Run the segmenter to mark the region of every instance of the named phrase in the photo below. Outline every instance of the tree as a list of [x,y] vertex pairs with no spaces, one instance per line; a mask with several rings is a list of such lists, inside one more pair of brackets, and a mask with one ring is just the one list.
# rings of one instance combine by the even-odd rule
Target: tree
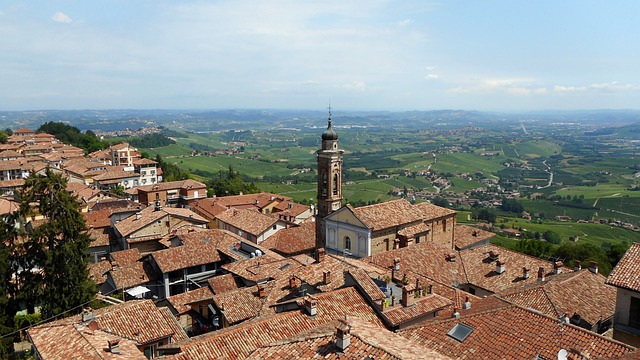
[[543,236],[546,241],[552,244],[560,244],[561,240],[560,235],[557,233],[551,230],[546,230]]
[[[84,219],[80,211],[81,203],[66,190],[66,180],[47,168],[44,175],[33,175],[28,178],[20,194],[20,205],[19,214],[23,219],[38,214],[45,216],[47,220],[31,232],[23,234],[24,240],[22,244],[23,256],[19,263],[25,271],[20,272],[19,277],[30,277],[21,283],[23,288],[17,290],[23,295],[18,297],[27,300],[28,305],[40,305],[43,317],[48,318],[66,311],[77,312],[80,305],[90,300],[95,294],[95,284],[89,279],[87,250],[90,240]],[[41,271],[30,271],[37,269]]]
[[523,212],[524,208],[522,204],[516,200],[514,199],[508,199],[504,198],[502,202],[501,207],[500,205],[501,210],[508,212],[518,213],[518,214]]
[[226,175],[221,171],[216,178],[212,179],[209,183],[209,186],[213,191],[216,196],[222,196],[237,195],[241,193],[245,194],[256,193],[260,192],[253,182],[248,184],[244,182],[240,174],[230,166]]
[[489,223],[495,223],[496,219],[496,215],[495,212],[487,208],[477,208],[473,210],[472,214],[472,218],[477,220],[481,220],[485,221]]

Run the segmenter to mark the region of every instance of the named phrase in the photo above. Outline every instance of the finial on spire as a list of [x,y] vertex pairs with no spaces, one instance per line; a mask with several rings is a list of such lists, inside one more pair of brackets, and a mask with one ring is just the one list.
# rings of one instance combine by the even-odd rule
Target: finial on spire
[[331,121],[332,123],[331,114],[332,116],[331,111],[331,106],[329,102],[328,111],[329,111],[328,118],[328,126],[331,127]]

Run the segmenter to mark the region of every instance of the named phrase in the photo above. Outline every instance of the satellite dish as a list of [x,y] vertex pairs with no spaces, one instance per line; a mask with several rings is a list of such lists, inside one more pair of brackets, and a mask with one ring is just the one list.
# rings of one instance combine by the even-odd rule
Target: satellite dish
[[567,350],[563,349],[561,349],[558,353],[558,360],[567,360],[568,353]]

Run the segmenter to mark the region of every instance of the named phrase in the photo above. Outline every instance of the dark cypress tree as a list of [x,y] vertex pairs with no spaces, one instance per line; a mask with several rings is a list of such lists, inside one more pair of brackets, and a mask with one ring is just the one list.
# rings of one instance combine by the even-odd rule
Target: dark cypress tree
[[[34,175],[28,178],[21,193],[20,215],[25,219],[36,214],[44,215],[45,221],[31,232],[25,235],[23,269],[41,269],[30,276],[35,277],[23,285],[29,297],[35,297],[36,303],[40,305],[43,318],[48,318],[68,310],[79,312],[82,308],[75,308],[93,298],[96,290],[94,283],[88,278],[88,256],[86,251],[90,243],[90,238],[87,232],[86,225],[80,211],[81,203],[66,190],[66,180],[47,169],[45,175]],[[31,273],[34,271],[23,271],[23,273]]]

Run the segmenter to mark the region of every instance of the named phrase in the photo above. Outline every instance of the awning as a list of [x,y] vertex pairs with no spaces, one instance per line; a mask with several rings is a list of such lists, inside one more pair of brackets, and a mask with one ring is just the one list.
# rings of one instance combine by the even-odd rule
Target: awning
[[143,286],[137,286],[126,290],[126,293],[130,295],[131,296],[136,297],[146,293],[150,291],[149,289]]

